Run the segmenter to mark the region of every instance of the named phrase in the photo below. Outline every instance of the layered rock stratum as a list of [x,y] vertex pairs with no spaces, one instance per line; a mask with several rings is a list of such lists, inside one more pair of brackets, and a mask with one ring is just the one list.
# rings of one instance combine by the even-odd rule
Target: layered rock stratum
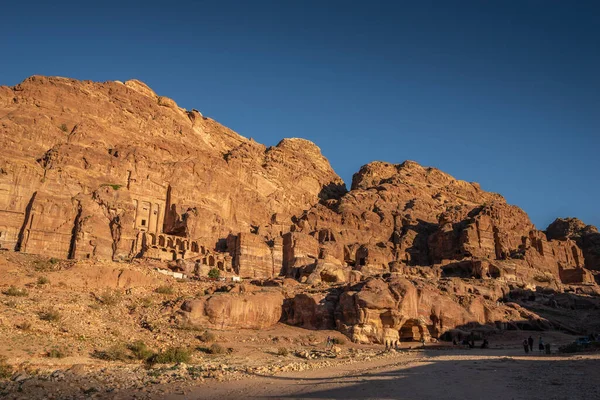
[[[261,328],[281,321],[314,329],[338,329],[357,342],[393,343],[399,340],[440,337],[454,329],[477,323],[507,329],[522,326],[544,329],[559,326],[511,301],[529,291],[546,290],[597,295],[596,271],[600,271],[600,233],[576,219],[557,219],[545,232],[537,229],[523,210],[507,203],[501,195],[484,191],[478,184],[458,180],[441,171],[409,161],[399,164],[373,162],[364,166],[355,174],[349,191],[315,144],[299,138],[284,139],[272,148],[243,137],[195,110],[187,111],[138,80],[97,83],[64,78],[34,76],[13,87],[0,86],[0,248],[62,259],[129,261],[136,259],[157,259],[189,274],[216,267],[225,275],[271,282],[281,288],[240,293],[210,294],[184,302],[180,313],[185,320],[219,328]],[[285,277],[301,282],[297,285],[274,279]],[[550,305],[558,300],[542,297]]]

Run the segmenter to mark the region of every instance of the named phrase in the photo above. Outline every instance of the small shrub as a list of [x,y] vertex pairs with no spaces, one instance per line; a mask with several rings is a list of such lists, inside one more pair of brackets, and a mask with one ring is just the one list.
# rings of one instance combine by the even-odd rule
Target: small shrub
[[13,372],[13,368],[8,364],[6,359],[4,356],[0,356],[0,379],[6,379],[10,378]]
[[56,310],[52,309],[48,309],[42,311],[38,313],[40,319],[44,321],[53,322],[57,322],[61,320],[61,314]]
[[43,276],[40,276],[37,281],[37,284],[40,285],[45,285],[49,283],[50,282],[48,278]]
[[149,362],[152,364],[182,363],[187,363],[190,361],[191,355],[189,350],[185,348],[181,347],[170,347],[164,351],[156,354],[149,358]]
[[282,356],[287,356],[289,355],[289,351],[288,348],[284,347],[279,347],[277,351],[277,355]]
[[68,356],[68,352],[65,348],[57,347],[53,347],[53,348],[49,350],[46,354],[47,357],[52,358],[63,358]]
[[121,294],[118,290],[114,290],[106,289],[97,299],[99,302],[107,306],[114,306],[120,303],[122,299],[122,295]]
[[208,348],[208,352],[211,354],[222,354],[226,353],[227,350],[222,346],[216,343],[214,343]]
[[341,338],[335,337],[333,338],[332,339],[332,343],[336,345],[343,345],[345,344],[345,340]]
[[212,268],[208,273],[208,277],[212,279],[219,279],[220,277],[220,270],[217,268]]
[[20,289],[14,286],[10,286],[9,288],[2,292],[4,294],[8,296],[23,297],[27,296],[29,292],[25,289]]
[[203,342],[212,342],[216,340],[216,335],[208,330],[204,332],[197,338]]
[[119,344],[111,346],[107,349],[103,350],[94,350],[91,356],[98,359],[109,361],[127,361],[132,358],[129,353],[127,348],[123,344]]
[[174,294],[174,290],[171,286],[165,285],[164,285],[155,289],[155,292],[161,294],[170,295]]
[[56,258],[52,257],[53,258],[45,259],[40,259],[33,261],[33,266],[36,271],[41,272],[52,271],[57,269],[59,265],[60,260]]
[[150,297],[146,297],[142,299],[141,300],[141,306],[144,308],[150,308],[154,304],[151,298]]
[[68,129],[67,125],[63,123],[63,124],[60,125],[60,127],[61,131],[66,132],[68,131]]
[[177,325],[177,329],[183,330],[186,331],[200,331],[201,329],[200,327],[186,320],[181,320]]
[[155,354],[147,347],[147,346],[143,341],[136,341],[128,345],[128,349],[132,352],[135,358],[139,360],[147,360]]

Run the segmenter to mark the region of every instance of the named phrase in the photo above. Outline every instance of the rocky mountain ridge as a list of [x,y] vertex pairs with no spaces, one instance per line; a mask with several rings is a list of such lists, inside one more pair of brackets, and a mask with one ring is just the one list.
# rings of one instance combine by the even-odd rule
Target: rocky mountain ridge
[[[231,327],[258,327],[281,320],[298,326],[336,328],[357,341],[393,342],[403,338],[439,337],[450,329],[474,322],[504,327],[517,320],[535,320],[535,328],[553,326],[516,305],[498,304],[514,292],[541,289],[598,294],[596,279],[600,270],[600,241],[597,229],[574,219],[556,220],[546,232],[536,229],[523,209],[508,204],[501,195],[484,191],[478,184],[458,180],[439,170],[408,161],[401,164],[373,162],[364,166],[355,174],[349,191],[315,144],[301,138],[283,139],[277,146],[267,147],[243,137],[196,111],[185,110],[139,81],[97,83],[63,78],[34,76],[13,87],[0,86],[0,216],[0,248],[58,258],[127,261],[135,259],[160,260],[189,275],[217,267],[224,275],[261,280],[286,277],[309,286],[247,295],[242,304],[234,293],[218,298],[207,297],[184,303],[181,314],[188,320],[217,325],[216,316],[230,312]],[[311,294],[306,288],[321,288]]]

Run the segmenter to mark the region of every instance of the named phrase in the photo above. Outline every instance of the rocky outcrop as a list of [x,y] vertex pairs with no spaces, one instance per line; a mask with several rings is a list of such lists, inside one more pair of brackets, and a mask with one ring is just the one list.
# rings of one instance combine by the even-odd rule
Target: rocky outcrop
[[[349,336],[354,342],[393,345],[400,341],[418,341],[441,337],[457,329],[469,331],[488,324],[493,329],[521,328],[538,329],[550,329],[554,324],[517,304],[503,301],[510,298],[511,291],[508,285],[493,281],[469,283],[457,278],[441,280],[437,285],[427,280],[396,276],[386,279],[371,278],[358,284],[330,290],[326,293],[298,294],[284,302],[283,319],[286,323],[312,329],[337,329]],[[516,320],[520,325],[514,326]]]
[[567,219],[558,218],[547,227],[546,234],[549,240],[567,241],[571,240],[575,241],[582,251],[585,262],[586,269],[600,271],[600,234],[595,226],[587,225],[581,221],[575,218],[565,218]]
[[276,277],[292,278],[303,284],[282,294],[277,290],[252,293],[216,293],[184,302],[181,314],[191,323],[214,328],[263,328],[280,320],[313,329],[336,328],[358,342],[386,342],[433,337],[470,323],[502,325],[521,319],[542,328],[549,325],[518,305],[497,304],[510,287],[522,290],[577,291],[592,296],[599,291],[593,280],[600,278],[600,232],[576,219],[557,220],[544,232],[537,230],[523,210],[508,204],[501,195],[484,191],[479,184],[459,180],[439,170],[409,161],[399,164],[372,161],[354,174],[350,192],[314,143],[298,138],[285,139],[270,148],[241,136],[195,110],[187,111],[138,80],[99,83],[62,78],[33,76],[15,87],[0,87],[0,149],[0,247],[57,258],[129,260],[142,257],[170,262],[170,269],[200,276],[217,267],[224,275],[250,278],[266,286],[281,283]]
[[[567,238],[563,240],[551,240],[533,225],[524,211],[507,203],[500,195],[483,191],[478,184],[460,181],[436,169],[423,167],[413,162],[408,161],[401,164],[375,162],[362,167],[353,179],[352,190],[339,199],[318,204],[303,214],[296,224],[296,231],[310,235],[319,240],[319,249],[330,243],[323,238],[332,238],[343,251],[343,259],[337,262],[349,265],[364,276],[383,274],[391,271],[392,265],[395,271],[406,271],[405,267],[447,265],[444,270],[447,277],[454,271],[463,277],[486,277],[525,280],[548,273],[557,280],[568,275],[572,284],[578,275],[583,279],[580,283],[589,282],[589,274],[574,272],[584,267],[584,255],[576,242]],[[480,271],[476,268],[490,265],[490,261],[504,261],[491,265],[492,271]],[[465,275],[465,271],[471,271],[472,275]]]
[[264,237],[250,233],[240,233],[237,235],[229,235],[227,242],[227,247],[233,259],[233,269],[239,276],[250,278],[271,278],[281,275],[283,253],[282,246],[282,238],[278,237],[267,242]]
[[[305,139],[284,139],[277,146],[267,147],[245,138],[197,112],[182,109],[172,100],[154,93],[148,86],[138,81],[96,83],[63,78],[34,76],[16,86],[0,88],[0,146],[3,150],[0,168],[0,240],[2,247],[63,258],[128,258],[148,252],[160,259],[200,256],[199,247],[226,252],[218,246],[232,233],[257,233],[267,242],[290,230],[292,217],[322,200],[337,198],[345,192],[345,187],[317,146]],[[160,244],[156,235],[170,235],[187,239],[189,244],[167,246],[167,238]],[[146,243],[141,242],[140,232],[151,234]],[[248,266],[250,275],[263,274]],[[190,249],[192,240],[199,249]]]
[[271,327],[280,320],[282,313],[283,295],[279,290],[250,293],[217,293],[197,299],[185,301],[181,307],[181,314],[185,321],[203,328],[226,329],[261,329]]
[[[283,275],[306,280],[339,282],[390,272],[390,264],[398,271],[407,266],[431,266],[471,260],[510,260],[523,269],[530,268],[561,277],[560,271],[583,268],[598,269],[600,258],[596,253],[598,233],[580,224],[552,224],[547,235],[537,231],[523,210],[507,204],[500,194],[484,192],[478,184],[461,181],[436,169],[423,167],[409,160],[401,164],[374,162],[363,166],[354,176],[350,193],[314,144],[301,138],[286,139],[269,148],[238,135],[195,110],[186,111],[137,80],[99,83],[35,76],[14,87],[0,90],[0,111],[3,115],[0,140],[5,156],[0,162],[0,245],[6,248],[64,258],[128,259],[143,256],[166,261],[185,258],[198,259],[203,266],[217,268],[251,278],[268,278]],[[570,282],[581,274],[565,272]],[[522,278],[532,273],[519,273]]]

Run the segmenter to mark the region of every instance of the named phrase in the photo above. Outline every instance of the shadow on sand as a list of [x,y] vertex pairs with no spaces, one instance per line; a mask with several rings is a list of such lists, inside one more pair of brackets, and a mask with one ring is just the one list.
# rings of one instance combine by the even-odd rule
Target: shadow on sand
[[[586,359],[581,357],[529,356],[500,357],[496,356],[481,356],[476,351],[468,354],[455,352],[425,351],[431,357],[417,361],[418,365],[393,368],[344,376],[327,376],[315,378],[304,378],[277,376],[268,377],[275,385],[279,384],[283,386],[281,395],[266,395],[258,393],[249,393],[247,398],[339,399],[441,399],[484,399],[488,400],[525,399],[600,399],[600,388],[596,384],[600,375],[600,361],[596,359]],[[322,374],[328,375],[325,369]]]

